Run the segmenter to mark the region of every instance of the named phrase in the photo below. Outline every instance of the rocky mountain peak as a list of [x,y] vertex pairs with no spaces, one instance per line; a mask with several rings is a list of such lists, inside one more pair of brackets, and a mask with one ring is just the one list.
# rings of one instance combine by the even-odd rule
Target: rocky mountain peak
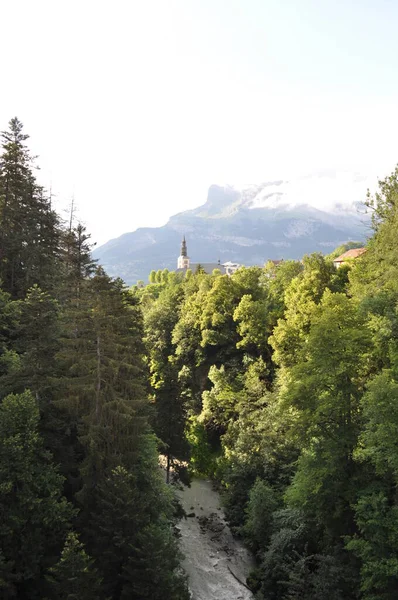
[[205,203],[197,208],[174,215],[165,226],[157,228],[141,228],[111,241],[95,250],[94,255],[112,276],[121,276],[129,284],[135,283],[138,278],[146,280],[151,269],[175,269],[182,236],[186,235],[189,255],[193,262],[225,262],[229,260],[247,265],[262,264],[270,259],[300,258],[306,253],[321,251],[326,254],[348,240],[363,241],[368,232],[367,225],[370,217],[365,214],[363,203],[368,185],[365,178],[351,173],[328,172],[289,180],[274,180],[259,184],[245,185],[211,185]]

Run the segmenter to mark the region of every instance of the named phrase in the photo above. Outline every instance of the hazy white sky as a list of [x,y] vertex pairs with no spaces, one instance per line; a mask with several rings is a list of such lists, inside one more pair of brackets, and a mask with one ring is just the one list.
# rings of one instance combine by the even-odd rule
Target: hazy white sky
[[71,0],[4,0],[0,1],[1,37],[0,130],[14,114],[24,122],[32,150],[39,155],[41,183],[51,185],[60,208],[66,205],[74,193],[80,214],[99,243],[138,227],[162,225],[171,214],[204,203],[210,183],[259,182],[330,167],[388,174],[398,160],[397,78],[398,46],[398,1],[389,0]]

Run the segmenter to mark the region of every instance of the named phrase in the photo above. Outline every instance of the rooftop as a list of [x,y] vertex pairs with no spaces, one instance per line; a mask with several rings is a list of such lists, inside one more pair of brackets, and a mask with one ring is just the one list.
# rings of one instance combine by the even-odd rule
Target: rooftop
[[338,257],[333,260],[334,263],[339,262],[343,262],[347,260],[356,258],[360,256],[364,253],[365,253],[367,249],[363,247],[361,248],[351,249],[347,251]]
[[208,274],[212,274],[213,270],[216,269],[220,269],[221,271],[225,271],[225,268],[219,263],[193,263],[191,262],[188,268],[180,268],[176,269],[176,272],[184,272],[189,269],[195,273],[198,267],[200,267],[204,272]]

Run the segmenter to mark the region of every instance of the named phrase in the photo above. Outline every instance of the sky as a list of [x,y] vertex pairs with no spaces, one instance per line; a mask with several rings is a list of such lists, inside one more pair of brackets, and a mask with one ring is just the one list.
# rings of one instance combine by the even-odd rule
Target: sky
[[211,183],[256,183],[332,169],[386,176],[398,162],[397,75],[398,45],[398,2],[394,0],[73,0],[2,0],[0,4],[1,36],[0,130],[6,129],[9,119],[15,115],[24,123],[32,152],[38,155],[38,181],[52,190],[58,210],[65,211],[73,196],[78,207],[77,217],[84,221],[97,244],[142,226],[162,226],[172,214],[204,203]]

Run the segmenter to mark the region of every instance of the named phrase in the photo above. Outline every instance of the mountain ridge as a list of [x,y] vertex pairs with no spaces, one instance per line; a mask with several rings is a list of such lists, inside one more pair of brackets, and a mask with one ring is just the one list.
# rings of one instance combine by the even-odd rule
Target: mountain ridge
[[[95,249],[93,254],[112,276],[120,276],[130,285],[141,279],[146,280],[151,269],[175,269],[182,236],[187,236],[188,253],[193,262],[224,262],[228,260],[248,265],[261,264],[270,259],[298,259],[307,253],[318,251],[329,253],[336,247],[350,240],[362,241],[366,239],[369,217],[364,211],[360,196],[365,197],[365,190],[360,179],[356,182],[350,181],[347,189],[340,193],[338,185],[331,186],[332,178],[319,177],[315,179],[302,179],[294,183],[282,180],[271,181],[239,188],[231,185],[211,185],[205,203],[196,208],[174,214],[163,227],[142,227],[122,235]],[[323,199],[318,197],[319,190],[324,195]],[[322,201],[326,206],[321,209]]]

